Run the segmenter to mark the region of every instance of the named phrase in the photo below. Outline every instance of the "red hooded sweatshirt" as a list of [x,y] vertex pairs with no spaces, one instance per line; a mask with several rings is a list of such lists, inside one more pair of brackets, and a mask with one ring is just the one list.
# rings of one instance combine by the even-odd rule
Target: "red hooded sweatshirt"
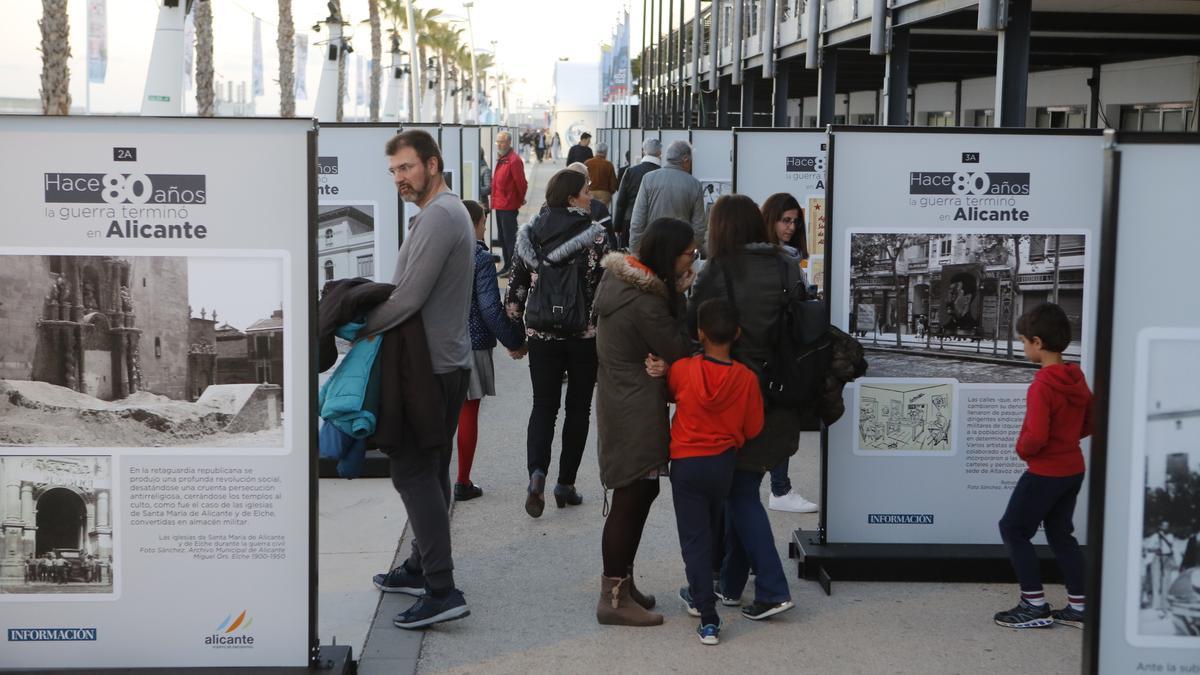
[[748,439],[761,433],[764,421],[764,405],[756,376],[744,364],[722,362],[700,355],[676,361],[671,367],[668,376],[668,385],[677,407],[671,430],[670,458],[677,459],[718,455],[733,447],[741,448]]
[[1079,441],[1092,433],[1091,407],[1092,396],[1084,375],[1078,366],[1073,364],[1054,365],[1041,368],[1029,388],[1027,396],[1027,412],[1016,445],[1017,453],[1028,465],[1030,472],[1036,475],[1050,477],[1064,477],[1084,473],[1085,465]]

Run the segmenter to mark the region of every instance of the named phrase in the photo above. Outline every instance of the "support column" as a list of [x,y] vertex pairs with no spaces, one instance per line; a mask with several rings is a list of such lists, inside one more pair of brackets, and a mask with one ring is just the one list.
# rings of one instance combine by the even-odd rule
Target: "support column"
[[750,127],[754,126],[755,93],[757,78],[749,73],[744,73],[740,92],[741,96],[741,104],[739,120],[740,127]]
[[730,128],[730,101],[732,97],[732,87],[729,80],[720,77],[717,93],[717,128]]
[[909,124],[907,96],[909,81],[909,56],[910,34],[908,27],[892,28],[891,35],[891,45],[886,58],[885,85],[884,125],[903,126]]
[[954,114],[955,126],[963,126],[962,113],[962,81],[958,80],[955,84],[955,103]]
[[1101,67],[1095,64],[1092,68],[1092,74],[1087,82],[1090,88],[1090,93],[1089,118],[1088,124],[1089,128],[1099,128],[1099,109],[1101,104],[1100,97]]
[[818,81],[818,127],[822,128],[833,123],[836,109],[836,87],[838,52],[837,48],[827,48],[822,51]]
[[996,91],[996,125],[1000,127],[1026,127],[1026,113],[1028,90],[1030,40],[1032,11],[1032,0],[1009,0],[1009,16],[1007,24],[998,36]]
[[792,67],[788,61],[777,63],[775,74],[773,78],[773,101],[772,122],[775,127],[785,127],[790,126],[788,122],[789,78]]
[[36,523],[36,513],[33,498],[33,484],[24,482],[21,487],[21,516],[25,526],[20,556],[23,560],[29,553],[35,553],[37,528]]

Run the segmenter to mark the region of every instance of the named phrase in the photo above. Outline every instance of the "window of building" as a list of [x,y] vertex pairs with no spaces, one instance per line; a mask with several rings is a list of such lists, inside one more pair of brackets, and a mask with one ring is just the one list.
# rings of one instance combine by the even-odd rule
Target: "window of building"
[[1121,106],[1120,125],[1121,130],[1181,132],[1189,129],[1194,120],[1195,114],[1195,109],[1191,104],[1183,103],[1170,103],[1166,104],[1144,104]]
[[857,125],[876,125],[876,116],[872,113],[870,114],[859,114],[851,116],[851,123]]
[[326,260],[323,266],[325,278],[325,281],[332,281],[334,278],[334,263],[330,260]]
[[982,109],[973,111],[973,122],[972,126],[979,127],[994,127],[994,109]]
[[948,257],[952,255],[953,242],[949,239],[944,239],[939,242],[939,257]]
[[925,125],[933,127],[943,127],[954,126],[954,115],[953,111],[938,111],[936,112],[929,112],[925,113]]
[[1087,108],[1082,106],[1051,106],[1036,109],[1034,126],[1038,128],[1086,128]]
[[325,246],[333,246],[333,229],[325,229]]
[[371,277],[374,275],[373,262],[373,255],[371,254],[357,257],[357,274],[361,277]]
[[155,337],[154,342],[154,353],[156,358],[161,358],[162,354],[161,339],[160,337]]
[[255,366],[256,380],[259,383],[263,384],[270,383],[271,377],[271,364],[268,362],[258,364]]

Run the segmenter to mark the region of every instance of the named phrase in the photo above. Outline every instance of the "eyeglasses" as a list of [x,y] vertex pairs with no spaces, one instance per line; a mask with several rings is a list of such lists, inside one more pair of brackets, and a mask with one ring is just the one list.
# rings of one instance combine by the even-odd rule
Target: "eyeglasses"
[[693,260],[693,261],[698,260],[700,256],[700,252],[698,248],[694,248],[691,252],[691,256]]
[[779,220],[786,225],[795,225],[799,224],[800,220],[798,218],[784,217]]

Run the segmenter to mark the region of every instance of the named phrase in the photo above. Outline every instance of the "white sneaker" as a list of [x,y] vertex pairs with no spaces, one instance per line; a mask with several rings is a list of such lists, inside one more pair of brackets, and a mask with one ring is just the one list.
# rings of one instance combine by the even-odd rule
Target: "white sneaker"
[[785,495],[778,497],[771,493],[769,499],[768,508],[775,511],[799,513],[814,513],[819,510],[819,506],[803,498],[798,492],[794,490]]

